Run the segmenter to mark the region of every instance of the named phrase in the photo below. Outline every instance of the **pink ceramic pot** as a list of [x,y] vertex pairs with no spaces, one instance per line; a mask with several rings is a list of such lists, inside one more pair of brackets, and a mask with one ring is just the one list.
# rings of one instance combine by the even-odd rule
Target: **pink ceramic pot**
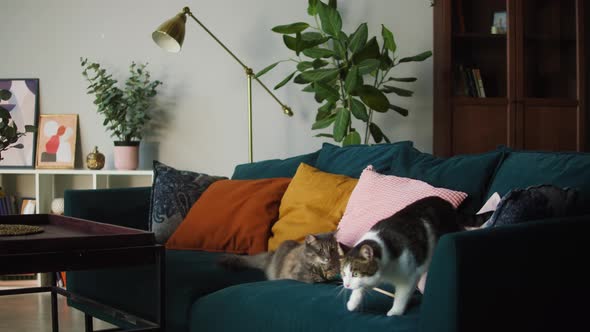
[[121,170],[135,170],[138,166],[139,142],[131,142],[134,143],[138,143],[131,146],[125,145],[121,145],[126,142],[115,142],[114,153],[114,165],[116,169]]

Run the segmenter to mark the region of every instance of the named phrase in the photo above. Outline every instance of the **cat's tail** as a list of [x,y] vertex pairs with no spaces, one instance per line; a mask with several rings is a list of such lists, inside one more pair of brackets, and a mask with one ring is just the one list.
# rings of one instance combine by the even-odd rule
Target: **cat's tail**
[[227,254],[220,257],[218,264],[225,268],[229,270],[237,271],[249,268],[264,270],[269,265],[272,258],[272,252],[266,252],[250,256],[244,255]]

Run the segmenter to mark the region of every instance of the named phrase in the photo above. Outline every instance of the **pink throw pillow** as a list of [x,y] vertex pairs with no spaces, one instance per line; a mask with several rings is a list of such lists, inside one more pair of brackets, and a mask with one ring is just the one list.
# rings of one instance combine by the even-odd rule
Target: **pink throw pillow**
[[468,195],[464,193],[447,189],[434,187],[423,181],[389,175],[380,174],[374,171],[372,165],[368,165],[363,171],[356,186],[353,190],[342,218],[339,224],[336,236],[338,241],[347,246],[354,246],[359,239],[377,222],[390,216],[420,199],[431,196],[437,196],[449,201],[456,209]]

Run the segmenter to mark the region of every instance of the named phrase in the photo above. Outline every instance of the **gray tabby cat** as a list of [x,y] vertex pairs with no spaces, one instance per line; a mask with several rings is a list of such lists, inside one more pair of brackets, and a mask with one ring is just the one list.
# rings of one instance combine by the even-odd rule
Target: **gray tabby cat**
[[396,290],[393,306],[388,312],[388,316],[403,314],[421,276],[427,269],[431,259],[434,248],[441,235],[460,230],[455,210],[450,203],[438,197],[428,197],[417,201],[398,212],[392,216],[380,221],[371,228],[343,258],[341,270],[344,288],[353,290],[346,305],[349,312],[357,309],[362,300],[364,290],[369,290],[383,283],[389,283],[394,285]]
[[340,274],[340,258],[338,248],[339,248],[333,232],[306,236],[305,241],[301,244],[295,241],[289,240],[284,242],[273,252],[266,252],[251,256],[239,255],[226,255],[222,257],[219,263],[226,268],[233,270],[237,270],[245,268],[254,268],[263,270],[269,280],[286,279],[291,279],[309,283],[324,282],[332,280]]

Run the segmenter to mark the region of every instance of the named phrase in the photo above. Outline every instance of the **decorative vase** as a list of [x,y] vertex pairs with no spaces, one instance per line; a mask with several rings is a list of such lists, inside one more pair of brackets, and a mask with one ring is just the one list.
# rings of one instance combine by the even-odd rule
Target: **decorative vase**
[[64,211],[64,198],[54,198],[51,203],[51,212],[52,214],[63,215]]
[[91,169],[92,170],[99,170],[103,168],[105,164],[105,158],[104,154],[100,153],[98,150],[97,146],[95,146],[93,151],[87,155],[86,162],[87,168]]
[[137,169],[138,165],[139,155],[139,141],[126,142],[120,141],[114,141],[114,165],[116,169],[121,170],[133,170]]

